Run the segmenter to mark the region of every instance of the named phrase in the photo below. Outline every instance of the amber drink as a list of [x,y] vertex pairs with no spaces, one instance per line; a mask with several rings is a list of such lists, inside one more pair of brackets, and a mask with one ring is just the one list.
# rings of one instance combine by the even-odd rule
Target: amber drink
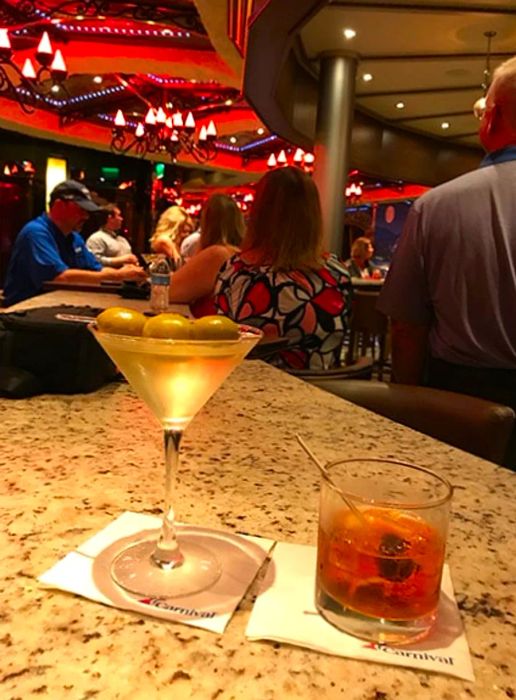
[[368,459],[338,462],[328,466],[328,479],[322,478],[318,543],[316,607],[326,619],[341,629],[357,636],[377,642],[406,643],[425,636],[433,624],[438,607],[451,493],[451,488],[447,481],[429,470],[393,461]]

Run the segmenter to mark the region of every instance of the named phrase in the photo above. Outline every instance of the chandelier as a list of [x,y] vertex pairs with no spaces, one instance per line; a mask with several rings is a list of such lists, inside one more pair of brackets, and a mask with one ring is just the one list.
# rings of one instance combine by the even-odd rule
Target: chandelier
[[[31,114],[34,110],[34,105],[37,98],[46,94],[56,88],[60,89],[67,76],[67,68],[62,53],[60,49],[53,49],[48,33],[44,31],[37,47],[35,57],[35,63],[27,57],[21,69],[14,61],[14,55],[8,30],[0,27],[0,93],[16,99],[23,111]],[[50,86],[44,83],[50,78]]]
[[290,164],[302,168],[305,172],[312,173],[315,159],[313,153],[305,152],[301,148],[297,148],[292,157],[287,156],[286,150],[282,149],[277,155],[271,153],[267,161],[267,167],[271,169],[278,167],[282,167]]
[[352,181],[346,186],[345,191],[345,197],[348,204],[356,204],[360,199],[363,193],[363,182],[356,182]]
[[483,90],[483,96],[477,99],[473,106],[473,114],[479,119],[483,118],[486,106],[486,95],[489,88],[491,77],[490,59],[491,57],[491,42],[497,32],[495,31],[487,31],[483,33],[487,40],[486,63],[483,74],[483,80],[481,86]]
[[197,126],[192,112],[188,112],[185,117],[180,110],[168,115],[162,107],[156,108],[150,106],[143,121],[135,122],[128,122],[121,109],[116,112],[110,147],[112,151],[118,154],[126,154],[132,151],[141,158],[148,153],[155,153],[168,154],[174,161],[181,152],[191,155],[197,162],[202,163],[213,160],[217,155],[217,148],[216,143],[217,131],[214,121],[210,120],[207,126],[202,125],[196,137],[196,130]]

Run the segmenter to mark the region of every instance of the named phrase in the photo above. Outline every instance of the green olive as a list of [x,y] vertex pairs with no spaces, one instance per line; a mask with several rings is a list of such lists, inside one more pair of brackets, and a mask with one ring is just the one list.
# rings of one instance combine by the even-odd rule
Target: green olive
[[192,325],[192,337],[198,340],[234,340],[239,338],[240,334],[239,325],[227,317],[221,316],[213,315],[200,318],[194,321]]
[[147,337],[173,339],[187,339],[191,337],[191,328],[192,324],[190,320],[180,314],[172,313],[163,313],[148,319],[143,330],[143,336]]
[[122,307],[112,307],[105,310],[98,315],[96,319],[97,325],[100,331],[122,335],[141,336],[145,324],[147,319],[143,314],[135,310]]

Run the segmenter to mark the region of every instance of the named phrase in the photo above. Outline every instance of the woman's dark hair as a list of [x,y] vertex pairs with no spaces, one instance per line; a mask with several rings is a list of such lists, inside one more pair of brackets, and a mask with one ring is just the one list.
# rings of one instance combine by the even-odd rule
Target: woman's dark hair
[[310,177],[297,167],[283,167],[272,171],[263,176],[257,186],[255,199],[250,215],[246,237],[243,246],[245,250],[252,250],[257,256],[257,261],[269,265],[278,270],[288,270],[319,267],[321,263],[322,243],[322,216],[318,190]]
[[209,198],[204,206],[201,214],[200,225],[201,236],[200,239],[200,249],[204,249],[211,245],[215,245],[219,244],[240,247],[244,232],[244,221],[240,210],[234,201],[228,196],[221,194],[214,194]]

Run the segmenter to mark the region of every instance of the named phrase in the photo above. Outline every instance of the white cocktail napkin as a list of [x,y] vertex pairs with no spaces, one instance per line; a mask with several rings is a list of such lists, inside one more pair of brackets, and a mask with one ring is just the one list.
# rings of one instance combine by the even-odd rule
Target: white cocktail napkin
[[110,566],[113,557],[122,547],[122,542],[135,537],[140,532],[144,537],[161,526],[161,521],[158,517],[129,512],[125,512],[102,530],[58,562],[50,569],[41,575],[38,580],[45,586],[76,594],[103,604],[205,629],[221,634],[225,629],[232,615],[274,544],[273,540],[222,532],[191,526],[177,526],[180,533],[192,532],[200,539],[200,545],[206,537],[205,546],[215,552],[221,564],[222,572],[221,577],[210,589],[192,595],[167,599],[156,599],[130,594],[122,589],[111,579]]
[[246,630],[246,638],[253,640],[266,639],[305,647],[328,654],[443,673],[471,681],[475,681],[468,646],[458,608],[454,596],[453,587],[448,566],[444,566],[440,604],[436,623],[429,636],[411,645],[395,646],[366,642],[340,631],[318,614],[314,602],[316,559],[316,547],[277,542]]

